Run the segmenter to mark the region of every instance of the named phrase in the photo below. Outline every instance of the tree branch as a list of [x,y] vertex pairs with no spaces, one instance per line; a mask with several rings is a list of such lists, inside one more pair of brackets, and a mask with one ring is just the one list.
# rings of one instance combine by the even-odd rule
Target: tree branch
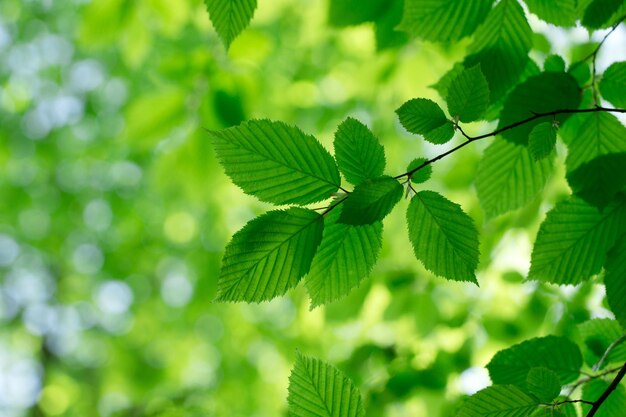
[[593,402],[593,405],[586,417],[593,417],[597,412],[602,405],[609,396],[617,387],[626,374],[626,362],[624,364],[616,376],[611,383],[607,388],[597,400]]
[[564,109],[541,113],[532,113],[532,116],[482,135],[476,136],[471,136],[465,133],[461,126],[457,125],[456,127],[467,140],[459,145],[427,161],[415,168],[402,174],[395,176],[395,180],[406,176],[410,177],[416,172],[433,163],[453,153],[471,143],[482,139],[494,136],[544,117],[552,117],[563,114],[593,113],[598,112],[626,113],[626,109],[616,108],[609,108],[600,106],[596,106],[588,109]]
[[599,360],[592,368],[592,370],[597,371],[602,365],[608,356],[614,348],[626,340],[626,334],[620,337],[612,342],[608,347],[601,358]]

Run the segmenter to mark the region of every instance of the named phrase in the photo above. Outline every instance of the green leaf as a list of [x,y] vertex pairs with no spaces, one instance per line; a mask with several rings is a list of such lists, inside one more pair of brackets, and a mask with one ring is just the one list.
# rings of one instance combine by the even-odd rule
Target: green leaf
[[605,266],[606,272],[604,283],[605,281],[607,300],[609,305],[619,323],[621,324],[622,328],[626,330],[626,279],[623,277],[626,277],[626,234],[619,239],[619,241],[610,251],[607,256],[607,261]]
[[577,284],[600,272],[606,258],[606,253],[614,244],[618,236],[626,230],[626,203],[623,199],[611,205],[601,212],[595,207],[576,197],[572,197],[556,205],[548,214],[541,226],[536,239],[531,258],[530,279],[559,284]]
[[339,168],[349,182],[355,185],[359,184],[365,180],[375,178],[382,175],[385,167],[385,157],[384,150],[376,138],[367,127],[360,122],[352,118],[347,118],[339,127],[335,135],[334,144],[335,154]]
[[[420,169],[412,174],[411,174],[410,178],[411,182],[417,184],[425,182],[431,177],[432,173],[432,165],[429,164],[424,166]],[[426,158],[417,158],[411,161],[407,167],[407,172],[411,171],[421,166],[428,161]]]
[[605,71],[600,82],[599,87],[602,97],[617,107],[626,107],[626,62],[615,62]]
[[624,5],[624,0],[593,0],[586,9],[581,22],[586,27],[590,29],[598,29],[611,24],[613,15]]
[[442,98],[446,98],[448,95],[449,89],[452,82],[455,79],[465,70],[463,63],[455,63],[453,67],[448,71],[434,84],[430,86],[432,88],[436,90]]
[[[626,409],[626,389],[621,383],[606,399],[595,415],[595,417],[623,417]],[[599,399],[602,394],[606,391],[610,383],[599,378],[589,382],[583,386],[582,397],[585,400],[594,402]],[[592,405],[582,404],[583,415],[587,415]]]
[[294,367],[289,378],[288,397],[288,411],[290,417],[364,417],[365,413],[362,400],[359,391],[347,377],[334,367],[314,358],[307,357],[297,352]]
[[555,147],[558,128],[551,122],[543,122],[534,126],[529,135],[529,149],[532,156],[535,161],[538,161],[545,158],[551,154]]
[[387,0],[371,0],[364,2],[360,0],[329,0],[328,18],[329,24],[336,27],[343,27],[361,24],[367,22],[375,21],[381,14],[385,12],[389,5]]
[[340,184],[340,177],[333,158],[313,136],[307,135],[297,128],[278,122],[266,120],[254,120],[243,123],[239,126],[215,132],[210,132],[216,153],[228,176],[248,194],[254,195],[263,201],[278,204],[308,204],[327,199],[337,190]]
[[449,114],[454,117],[465,123],[472,122],[480,119],[486,111],[489,104],[489,87],[479,65],[463,70],[451,83],[448,90],[447,100]]
[[478,233],[472,219],[462,211],[460,206],[448,200],[439,194],[431,191],[421,191],[411,200],[407,213],[407,219],[409,235],[416,257],[424,264],[425,268],[437,275],[451,280],[462,281],[468,281],[476,283],[475,271],[478,265],[479,255]]
[[541,19],[547,22],[559,26],[566,27],[575,26],[577,18],[576,0],[524,0],[530,12],[536,15]]
[[251,221],[233,236],[226,248],[218,281],[218,293],[215,301],[236,301],[261,302],[284,294],[289,289],[295,286],[309,270],[314,256],[322,238],[323,228],[323,217],[313,211],[300,208],[292,208],[285,211],[271,211]]
[[[404,0],[387,0],[389,7],[386,12],[379,15],[375,21],[375,34],[377,50],[381,51],[388,48],[392,48],[407,43],[408,37],[406,33],[397,30],[397,27],[403,16],[403,4]],[[361,0],[359,4],[363,4]]]
[[491,218],[522,207],[533,199],[541,191],[552,174],[553,158],[547,158],[540,161],[534,162],[527,147],[506,141],[501,138],[496,138],[494,142],[486,149],[483,157],[479,163],[476,181],[477,194],[482,207],[488,217]]
[[370,225],[354,226],[341,223],[337,223],[339,212],[334,210],[326,216],[322,241],[314,259],[309,273],[305,278],[306,285],[312,301],[312,308],[338,299],[348,294],[351,290],[359,285],[364,278],[368,276],[377,259],[382,243],[382,222],[376,222]]
[[622,165],[626,151],[626,129],[615,116],[602,112],[586,114],[578,114],[570,120],[579,127],[574,131],[565,135],[569,150],[566,164],[568,181],[576,193],[592,204],[603,207],[610,202],[618,191],[623,188],[625,173]]
[[352,225],[362,225],[371,224],[381,220],[390,213],[393,208],[400,200],[403,194],[403,188],[397,180],[391,177],[384,176],[378,178],[367,180],[356,186],[354,190],[347,198],[343,205],[339,221],[341,223]]
[[517,387],[512,385],[495,385],[486,388],[469,397],[462,405],[457,417],[526,417],[538,407],[538,401]]
[[421,98],[410,100],[402,105],[396,112],[398,115],[401,123],[408,132],[421,135],[428,141],[435,144],[442,144],[448,142],[454,135],[454,126],[446,117],[442,109],[432,100]]
[[559,55],[554,54],[547,57],[544,63],[544,72],[565,72],[566,64],[563,58]]
[[491,0],[405,0],[404,15],[398,29],[405,31],[421,39],[437,42],[447,42],[456,41],[473,33],[488,14],[494,1]]
[[217,32],[222,39],[227,49],[233,41],[249,24],[254,14],[257,4],[257,0],[204,0],[211,20]]
[[[527,119],[538,113],[547,113],[553,111],[567,109],[577,109],[581,100],[580,90],[576,81],[571,75],[564,73],[547,72],[531,77],[514,89],[505,100],[498,127],[499,129]],[[530,133],[535,126],[543,122],[556,120],[559,125],[568,118],[569,114],[561,114],[555,117],[551,116],[539,118],[509,130],[502,132],[502,136],[508,140],[521,144],[527,144]]]
[[495,104],[515,84],[525,70],[528,54],[532,46],[532,31],[526,19],[524,11],[517,0],[502,0],[491,11],[483,24],[479,27],[474,35],[474,40],[468,51],[469,55],[465,61],[466,69],[479,63],[488,83],[491,102]]
[[497,353],[487,365],[491,379],[494,384],[510,384],[522,387],[526,386],[528,373],[533,368],[542,367],[554,371],[558,376],[561,384],[566,384],[574,380],[579,376],[579,372],[582,365],[582,358],[579,348],[567,338],[555,336],[547,336],[528,340]]
[[552,402],[561,402],[561,404],[557,407],[547,406],[545,405],[537,409],[530,417],[579,417],[576,408],[573,403],[562,403],[564,401],[570,401],[571,399],[567,397],[563,396],[559,396]]
[[625,334],[619,323],[615,320],[605,318],[589,320],[578,325],[577,328],[581,341],[587,348],[587,352],[585,358],[590,366],[596,365],[611,345],[619,340],[622,340],[617,344],[612,346],[611,350],[598,369],[602,369],[612,362],[622,362],[626,361],[626,339],[624,339]]
[[526,384],[528,392],[536,396],[541,402],[546,403],[550,402],[560,394],[561,384],[558,375],[553,371],[544,367],[533,367],[528,373],[526,380]]

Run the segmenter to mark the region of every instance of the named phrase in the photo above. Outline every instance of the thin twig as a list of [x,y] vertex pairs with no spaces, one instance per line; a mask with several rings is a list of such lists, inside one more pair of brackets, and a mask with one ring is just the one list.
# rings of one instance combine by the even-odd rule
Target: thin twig
[[617,372],[622,368],[620,367],[615,367],[617,368],[612,368],[604,371],[600,373],[593,375],[589,374],[584,378],[582,378],[577,381],[573,384],[572,385],[568,395],[569,396],[580,386],[590,381],[595,379],[600,378],[609,374]]
[[626,364],[625,362],[616,376],[607,388],[597,400],[593,402],[592,408],[591,408],[586,417],[593,417],[597,412],[605,401],[609,396],[617,387],[626,374]]
[[615,347],[626,340],[626,334],[625,334],[620,337],[611,343],[606,350],[603,355],[599,360],[591,369],[595,371],[599,370],[602,365],[608,356]]

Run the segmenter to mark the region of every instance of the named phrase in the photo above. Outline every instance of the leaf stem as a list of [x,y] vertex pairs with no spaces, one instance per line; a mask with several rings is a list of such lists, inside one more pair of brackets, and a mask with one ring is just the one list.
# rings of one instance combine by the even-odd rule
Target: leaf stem
[[602,365],[608,356],[614,348],[626,340],[626,334],[625,334],[620,337],[611,343],[606,350],[603,355],[599,360],[592,368],[592,370],[597,371]]
[[593,402],[592,408],[591,408],[586,417],[591,417],[595,416],[597,412],[602,405],[609,396],[617,387],[626,374],[626,364],[625,362],[616,376],[607,388],[597,400]]

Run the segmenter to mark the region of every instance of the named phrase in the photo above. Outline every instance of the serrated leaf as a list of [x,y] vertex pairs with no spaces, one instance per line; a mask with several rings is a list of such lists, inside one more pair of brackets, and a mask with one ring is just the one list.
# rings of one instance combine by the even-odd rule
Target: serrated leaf
[[338,223],[339,211],[333,211],[326,217],[322,241],[314,259],[309,273],[305,278],[306,286],[312,301],[312,308],[338,299],[348,294],[351,290],[359,285],[364,278],[368,276],[377,259],[382,243],[382,222],[376,222],[370,225],[356,226]]
[[611,205],[601,212],[595,207],[576,197],[572,197],[557,204],[547,215],[540,228],[536,239],[531,257],[531,266],[529,274],[529,279],[560,284],[575,284],[585,281],[593,275],[599,273],[605,261],[607,252],[614,244],[618,236],[626,230],[626,203],[623,199]]
[[446,117],[442,109],[432,100],[421,98],[410,100],[402,105],[396,112],[398,115],[401,123],[408,132],[421,135],[428,141],[435,144],[442,144],[448,142],[454,135],[454,126]]
[[575,26],[577,18],[576,0],[525,0],[525,2],[531,12],[546,22],[559,26],[566,27]]
[[307,135],[297,128],[280,122],[265,120],[254,120],[245,122],[238,126],[215,132],[210,132],[216,153],[228,176],[248,194],[253,195],[263,201],[278,204],[308,204],[330,198],[340,185],[340,177],[333,158],[313,136]]
[[437,275],[451,280],[462,281],[468,281],[476,283],[475,271],[478,265],[479,253],[478,233],[472,219],[463,212],[460,206],[448,200],[439,194],[431,191],[420,191],[412,199],[407,210],[407,219],[409,235],[416,257],[424,264],[425,268]]
[[[626,388],[620,383],[615,389],[606,399],[593,417],[623,417],[626,406]],[[609,386],[609,382],[599,379],[595,379],[583,385],[582,398],[587,401],[596,402]],[[592,405],[582,404],[583,415],[587,415]]]
[[590,29],[598,29],[611,24],[611,19],[620,9],[624,4],[624,0],[593,0],[587,7],[581,21],[584,26]]
[[[432,173],[432,165],[430,164],[424,166],[420,169],[412,174],[411,174],[410,178],[411,182],[417,184],[425,182],[431,177]],[[412,160],[407,167],[407,172],[411,171],[421,166],[428,161],[426,158],[417,158]]]
[[257,6],[257,0],[204,0],[212,23],[215,29],[223,41],[227,49],[236,37],[248,26]]
[[451,83],[448,90],[447,100],[449,114],[453,117],[458,117],[461,122],[467,123],[479,120],[484,114],[489,104],[489,87],[479,65],[463,70]]
[[[609,347],[613,345],[608,355],[604,359],[602,365],[597,369],[602,369],[612,362],[621,362],[626,361],[626,339],[624,339],[625,333],[616,320],[606,319],[593,319],[579,324],[577,328],[581,341],[587,347],[585,358],[589,366],[595,365],[602,358]],[[613,344],[621,339],[620,343],[614,345]]]
[[606,272],[604,281],[605,281],[607,299],[608,303],[616,318],[624,330],[626,330],[626,239],[626,235],[623,235],[609,252],[607,256],[607,261],[605,266]]
[[436,90],[443,99],[448,96],[450,85],[454,79],[458,77],[465,69],[463,63],[455,63],[452,68],[448,71],[434,84],[430,86],[432,88]]
[[552,122],[543,122],[534,126],[530,133],[528,146],[531,154],[534,160],[538,161],[545,158],[551,154],[555,147],[558,127],[557,129]]
[[568,181],[575,193],[593,205],[603,207],[611,201],[617,192],[623,188],[626,175],[623,168],[623,163],[626,152],[626,129],[615,116],[601,112],[588,114],[578,114],[570,120],[578,127],[575,131],[567,131],[564,137],[567,141],[569,150],[566,164]]
[[317,359],[308,357],[297,352],[294,367],[289,378],[288,397],[288,411],[290,417],[364,417],[365,413],[362,400],[359,391],[345,375],[335,368]]
[[390,213],[393,208],[400,200],[403,194],[403,189],[399,182],[392,177],[384,176],[378,178],[366,180],[357,186],[342,205],[339,220],[340,223],[355,225],[362,225],[371,224],[381,220]]
[[534,395],[543,403],[547,403],[553,400],[560,394],[561,386],[559,376],[553,371],[544,367],[533,367],[528,373],[526,380],[526,385],[528,392]]
[[473,33],[481,22],[482,23],[489,12],[494,0],[405,0],[404,14],[398,29],[425,40],[437,42],[447,42],[456,41]]
[[487,365],[491,379],[494,384],[510,384],[525,388],[528,373],[532,368],[541,367],[554,371],[558,376],[561,384],[566,384],[576,379],[579,375],[582,364],[582,358],[579,348],[567,338],[555,336],[548,336],[528,340],[497,353]]
[[462,405],[457,417],[525,417],[532,413],[538,406],[538,401],[515,386],[511,385],[496,385],[486,388],[469,397]]
[[384,150],[378,140],[366,126],[360,122],[352,118],[347,118],[339,127],[335,135],[334,143],[335,155],[339,168],[348,182],[357,185],[367,179],[372,179],[382,175],[385,167],[385,157]]
[[564,401],[569,401],[572,399],[562,396],[558,396],[554,402],[561,402],[557,407],[555,407],[548,405],[544,405],[536,410],[530,417],[579,417],[576,408],[572,402],[561,403]]
[[607,68],[602,76],[599,87],[602,97],[617,107],[626,107],[626,62],[616,62]]
[[489,86],[491,103],[495,103],[515,84],[525,70],[528,54],[532,46],[532,31],[526,19],[524,11],[517,0],[502,0],[491,10],[483,24],[478,28],[474,35],[474,40],[468,51],[469,55],[465,61],[465,68],[480,64]]
[[547,158],[537,162],[533,160],[527,147],[513,143],[497,137],[494,142],[486,149],[483,157],[479,163],[476,181],[476,188],[479,200],[483,209],[489,218],[491,218],[522,207],[533,199],[541,191],[552,174],[553,166],[553,158]]
[[292,208],[285,211],[271,211],[251,221],[233,236],[226,248],[218,281],[216,301],[236,301],[261,302],[284,294],[288,289],[293,288],[308,271],[322,237],[323,229],[323,217],[313,211],[301,208]]
[[[567,109],[577,109],[581,100],[580,90],[576,81],[571,75],[564,73],[545,72],[529,78],[518,86],[510,93],[505,101],[498,126],[499,129],[527,119],[538,113],[547,113],[553,111]],[[534,127],[543,122],[556,120],[559,125],[569,118],[569,114],[560,114],[555,117],[551,116],[540,118],[503,132],[502,136],[508,140],[521,144],[527,144],[529,135]]]

